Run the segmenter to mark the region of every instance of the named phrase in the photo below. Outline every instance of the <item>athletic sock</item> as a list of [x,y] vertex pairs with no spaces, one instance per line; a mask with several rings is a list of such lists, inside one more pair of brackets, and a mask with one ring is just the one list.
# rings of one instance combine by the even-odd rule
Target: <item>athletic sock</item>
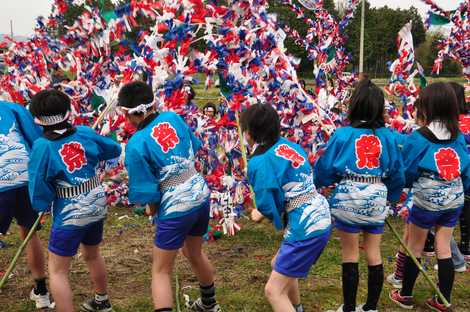
[[394,275],[396,280],[403,280],[404,268],[406,257],[406,253],[405,253],[400,250],[399,249],[397,256],[395,270]]
[[154,312],[172,312],[172,308],[161,308],[159,309],[155,309]]
[[36,287],[35,285],[34,293],[37,295],[46,295],[48,292],[46,285],[46,278],[42,278],[40,279],[36,279],[35,281]]
[[461,243],[460,241],[462,251],[468,252],[469,251],[470,243],[470,201],[469,199],[465,199],[465,203],[464,207],[460,216],[460,223]]
[[99,303],[109,300],[109,298],[107,294],[105,293],[106,294],[101,294],[95,293],[95,297],[94,298],[95,302]]
[[382,291],[384,280],[384,275],[383,264],[372,266],[368,266],[368,292],[367,299],[366,303],[363,308],[364,311],[377,310],[377,304],[379,300]]
[[343,309],[344,312],[352,312],[356,310],[356,299],[359,280],[358,263],[342,263],[342,275],[343,297],[344,302]]
[[304,312],[304,308],[303,308],[302,304],[297,304],[295,305],[294,306],[295,312]]
[[450,304],[451,298],[451,294],[453,286],[455,272],[453,262],[451,257],[446,259],[438,259],[438,272],[439,288],[442,293]]
[[204,286],[200,285],[201,300],[204,306],[208,308],[212,308],[216,305],[215,292],[215,287],[213,282],[212,284],[208,286]]
[[[413,261],[411,257],[407,256],[405,261],[404,272],[404,278],[402,284],[402,289],[400,293],[403,296],[412,296],[414,286],[417,278],[419,274],[419,269]],[[420,262],[420,258],[417,258],[418,262]]]

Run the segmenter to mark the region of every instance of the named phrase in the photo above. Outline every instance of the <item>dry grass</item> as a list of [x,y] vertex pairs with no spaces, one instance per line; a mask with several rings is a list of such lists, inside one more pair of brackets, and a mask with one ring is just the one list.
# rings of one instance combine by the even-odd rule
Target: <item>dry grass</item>
[[[242,219],[243,230],[235,237],[229,237],[207,244],[205,248],[217,270],[217,296],[225,311],[230,312],[246,311],[253,312],[271,311],[263,294],[263,289],[270,272],[270,260],[275,253],[281,239],[280,234],[274,232],[270,223],[254,224]],[[150,294],[150,284],[151,252],[153,229],[146,218],[132,215],[132,211],[122,208],[112,208],[105,229],[105,239],[102,252],[106,260],[109,276],[110,294],[116,311],[140,312],[152,310]],[[341,275],[339,241],[334,235],[327,248],[307,279],[301,282],[302,300],[307,311],[324,311],[338,306],[341,301]],[[7,312],[20,312],[33,311],[33,307],[27,298],[32,285],[25,261],[23,257],[0,297],[0,310]],[[92,291],[85,264],[79,254],[72,264],[71,280],[77,306],[90,295]],[[182,290],[180,294],[181,302],[183,293],[195,298],[197,295],[197,282],[184,258],[179,256],[176,267],[177,277]],[[470,311],[470,290],[467,285],[470,281],[470,274],[457,274],[454,290],[455,312]],[[12,225],[12,233],[2,239],[13,246],[0,250],[0,268],[5,268],[19,244],[16,227]],[[384,237],[383,252],[386,272],[390,273],[393,268],[393,257],[397,244],[388,231]],[[419,304],[417,311],[426,311],[422,304],[431,293],[421,276],[416,287],[416,297]],[[361,280],[358,303],[363,302],[366,296],[366,281],[367,277],[366,264],[361,262]],[[387,297],[390,288],[386,285],[383,292],[380,304],[381,311],[398,311]],[[39,233],[45,244],[48,234],[48,226]],[[118,220],[123,214],[132,217]],[[396,226],[400,227],[400,221],[395,221]],[[433,260],[426,267],[431,268]]]

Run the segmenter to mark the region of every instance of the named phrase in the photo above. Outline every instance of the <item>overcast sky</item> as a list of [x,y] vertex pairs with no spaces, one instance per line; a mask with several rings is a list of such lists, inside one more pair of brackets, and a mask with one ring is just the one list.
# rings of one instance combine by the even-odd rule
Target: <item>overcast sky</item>
[[[13,20],[13,29],[15,35],[30,35],[35,24],[35,17],[42,15],[46,15],[47,16],[50,11],[53,0],[1,0],[0,15],[0,34],[10,34],[10,20]],[[406,8],[413,5],[419,8],[421,13],[424,14],[426,10],[426,6],[419,0],[369,0],[373,6],[382,6],[386,4],[392,7],[399,7]],[[463,0],[436,0],[436,3],[445,9],[454,9]]]

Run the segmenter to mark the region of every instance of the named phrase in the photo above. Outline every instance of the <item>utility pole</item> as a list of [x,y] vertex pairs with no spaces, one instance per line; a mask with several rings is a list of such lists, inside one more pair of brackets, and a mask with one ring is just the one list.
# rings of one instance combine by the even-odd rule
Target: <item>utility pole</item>
[[14,35],[13,28],[13,20],[10,20],[10,27],[11,33],[11,37],[12,39]]
[[360,43],[360,58],[359,69],[359,73],[361,77],[364,72],[364,42],[365,22],[365,12],[366,0],[362,0],[361,19],[361,24]]

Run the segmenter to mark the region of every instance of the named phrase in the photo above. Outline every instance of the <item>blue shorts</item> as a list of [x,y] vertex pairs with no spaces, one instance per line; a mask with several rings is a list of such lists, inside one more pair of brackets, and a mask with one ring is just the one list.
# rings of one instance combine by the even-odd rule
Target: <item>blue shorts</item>
[[81,228],[71,229],[58,229],[52,228],[51,230],[48,248],[49,251],[60,256],[69,257],[75,256],[81,243],[88,246],[94,246],[98,245],[102,242],[103,234],[104,221],[102,220]]
[[410,212],[409,219],[408,217],[409,222],[418,226],[425,229],[429,229],[435,226],[443,226],[452,228],[456,226],[458,222],[462,209],[463,208],[439,211],[432,211],[413,206]]
[[306,278],[310,269],[317,261],[326,246],[332,230],[328,230],[328,231],[316,237],[302,241],[291,242],[283,241],[276,257],[274,267],[274,271],[285,276],[295,278]]
[[355,234],[360,232],[363,231],[370,234],[383,234],[384,230],[384,225],[377,225],[357,224],[353,225],[345,223],[337,219],[335,219],[335,227],[344,232],[349,233]]
[[27,186],[11,189],[0,193],[0,233],[5,234],[7,233],[13,219],[16,219],[17,224],[27,229],[30,229],[38,218],[38,213],[33,210],[31,203]]
[[157,219],[156,230],[154,243],[156,247],[166,250],[175,250],[183,247],[186,236],[203,236],[208,232],[210,205],[208,201],[200,208],[184,216],[163,220]]

